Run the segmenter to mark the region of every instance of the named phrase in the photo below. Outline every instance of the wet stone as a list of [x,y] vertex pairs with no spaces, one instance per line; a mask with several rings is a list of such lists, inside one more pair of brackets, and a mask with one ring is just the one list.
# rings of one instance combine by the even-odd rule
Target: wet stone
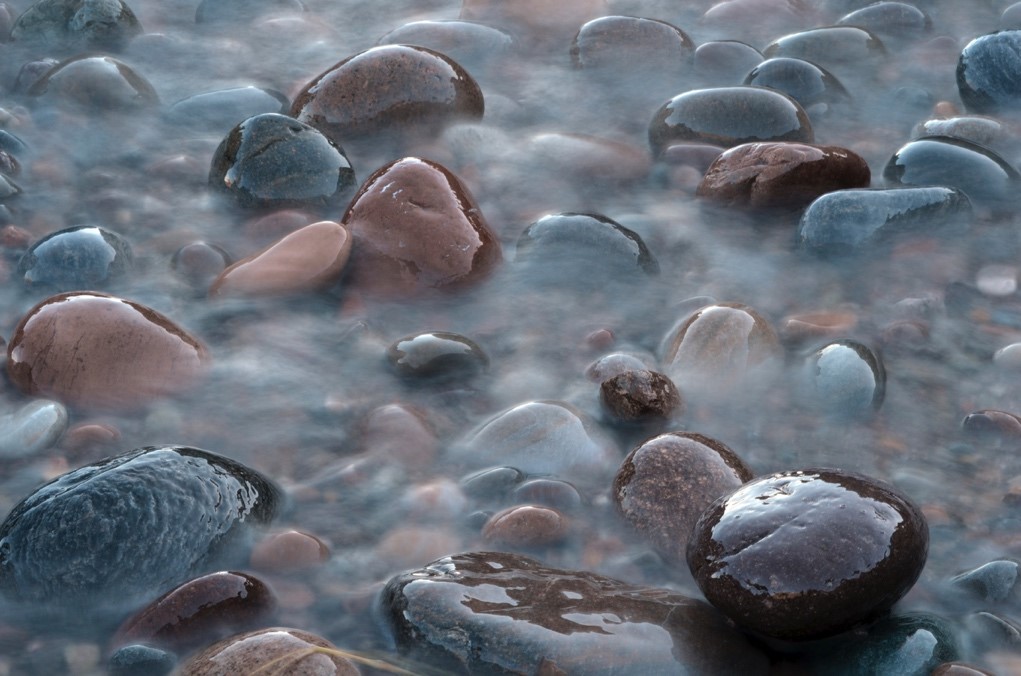
[[33,84],[27,91],[28,95],[38,97],[42,101],[53,101],[59,105],[95,111],[129,111],[153,107],[159,104],[159,98],[153,86],[141,75],[125,63],[108,56],[86,56],[72,57],[55,66]]
[[136,410],[161,397],[175,394],[190,388],[206,370],[209,360],[206,348],[188,333],[162,314],[140,304],[95,292],[72,292],[53,296],[39,303],[23,317],[8,345],[7,368],[11,381],[26,394],[51,396],[64,403],[94,409]]
[[588,366],[585,373],[589,380],[600,383],[628,371],[641,370],[648,370],[652,368],[655,360],[650,357],[646,359],[639,355],[623,352],[614,352],[600,358]]
[[960,658],[960,646],[950,621],[935,615],[920,613],[913,613],[884,618],[868,629],[866,636],[837,647],[824,658],[818,661],[819,668],[835,676],[870,676],[876,674],[896,674],[906,676],[929,676],[938,665]]
[[928,15],[915,5],[902,2],[876,2],[852,12],[839,19],[835,24],[840,25],[856,26],[867,30],[892,44],[907,39],[919,39],[932,31],[932,20]]
[[59,291],[67,291],[81,289],[101,289],[125,276],[132,269],[133,259],[130,243],[116,233],[101,227],[92,225],[80,225],[51,233],[31,246],[22,257],[18,266],[18,273],[26,284]]
[[984,602],[999,603],[1006,601],[1015,595],[1015,589],[1019,576],[1019,562],[1011,560],[992,561],[972,570],[962,573],[951,578],[950,584]]
[[352,246],[352,239],[344,227],[334,221],[321,221],[298,229],[262,251],[231,264],[213,281],[209,292],[211,296],[245,295],[252,296],[278,296],[317,291],[328,287],[338,281],[348,260]]
[[626,371],[603,381],[600,386],[600,400],[603,407],[613,419],[625,423],[638,423],[668,420],[683,413],[683,402],[679,391],[672,381],[666,376],[658,372],[642,369]]
[[979,113],[1009,113],[1016,110],[1021,98],[1021,30],[1004,30],[975,38],[965,46],[959,57],[956,74],[958,88],[961,99],[968,111]]
[[805,60],[787,57],[778,57],[765,60],[754,67],[745,78],[743,84],[773,88],[787,94],[806,109],[815,104],[822,103],[826,104],[849,101],[850,95],[839,80],[827,70]]
[[257,472],[230,459],[205,451],[184,447],[147,447],[76,469],[43,486],[16,505],[0,526],[0,594],[43,617],[53,614],[84,624],[103,623],[184,581],[243,558],[245,543],[253,528],[273,520],[283,496],[275,486]]
[[16,411],[0,416],[0,460],[8,460],[32,457],[52,447],[68,428],[68,411],[58,402],[46,400],[36,400],[25,405]]
[[725,151],[710,166],[696,192],[698,196],[730,206],[756,208],[802,208],[823,194],[836,190],[868,187],[871,177],[868,165],[862,157],[846,148],[785,142],[743,144]]
[[928,526],[920,510],[890,486],[872,478],[843,470],[809,469],[779,473],[757,479],[713,503],[698,520],[687,548],[688,566],[708,601],[744,628],[767,637],[793,641],[821,638],[839,633],[882,614],[912,587],[924,567],[928,550]]
[[482,119],[484,109],[483,93],[474,78],[458,64],[445,55],[426,48],[406,45],[383,45],[364,51],[340,62],[315,78],[296,96],[291,109],[292,116],[318,129],[339,144],[352,142],[360,136],[387,133],[430,133],[454,121],[470,121]]
[[424,332],[404,337],[391,345],[387,351],[387,359],[396,372],[403,377],[419,380],[442,381],[446,382],[469,380],[487,371],[489,366],[489,358],[478,345],[465,336],[449,332]]
[[1021,28],[1021,2],[1006,7],[1003,11],[998,22],[998,28],[1001,30],[1008,30]]
[[665,675],[765,674],[769,662],[704,603],[667,590],[639,587],[588,572],[551,568],[525,556],[503,553],[469,553],[443,558],[422,569],[396,576],[385,585],[378,608],[401,654],[434,665],[449,673],[487,673],[499,670],[514,673],[635,673]]
[[223,674],[241,674],[274,673],[285,664],[287,673],[315,676],[357,676],[361,673],[355,664],[337,652],[321,652],[312,649],[319,648],[336,651],[336,646],[321,637],[298,629],[282,628],[267,628],[227,638],[206,648],[183,663],[177,672],[181,676],[213,676]]
[[955,187],[928,187],[862,190],[845,190],[824,195],[812,202],[802,215],[797,231],[797,246],[820,256],[841,256],[869,250],[915,235],[922,235],[966,228],[972,213],[971,201],[965,193]]
[[357,184],[354,172],[344,150],[313,127],[285,115],[266,113],[244,120],[228,133],[214,153],[209,174],[209,185],[234,197],[241,206],[264,208],[302,207],[319,207],[345,204]]
[[489,69],[497,69],[503,60],[511,55],[515,44],[513,38],[505,32],[491,26],[467,21],[447,20],[443,21],[417,21],[400,26],[380,38],[377,44],[400,44],[424,47],[446,55],[473,74],[484,73]]
[[38,0],[19,15],[11,30],[11,39],[16,42],[38,42],[63,51],[122,49],[135,37],[143,32],[141,25],[129,6],[120,0]]
[[387,164],[369,177],[352,200],[343,220],[355,239],[352,261],[352,286],[360,290],[383,295],[401,295],[430,288],[455,290],[476,284],[489,275],[502,259],[501,245],[467,188],[460,179],[445,167],[429,160],[408,157]]
[[813,351],[805,360],[802,370],[802,395],[807,404],[831,415],[851,418],[866,415],[878,410],[884,401],[886,386],[886,372],[882,359],[873,349],[859,342],[850,340],[840,340],[826,345]]
[[1021,173],[992,150],[959,138],[949,137],[925,137],[905,144],[890,158],[883,172],[883,177],[890,186],[936,186],[955,187],[966,193],[974,205],[994,210],[1014,209],[1021,184]]
[[637,73],[654,73],[659,77],[667,78],[674,77],[688,70],[692,61],[695,45],[689,36],[679,28],[662,20],[625,16],[604,16],[588,22],[581,26],[570,47],[571,60],[575,67],[586,69],[607,70],[632,77]]
[[272,573],[291,573],[308,570],[320,566],[331,558],[329,547],[317,537],[311,534],[293,530],[289,530],[269,535],[254,546],[251,554],[250,565],[257,570]]
[[672,143],[682,141],[706,143],[727,147],[753,142],[784,141],[812,143],[814,139],[811,123],[803,108],[792,98],[781,92],[762,87],[739,86],[692,90],[675,96],[657,111],[649,127],[649,142],[656,156]]
[[1003,150],[1009,149],[1012,143],[1011,134],[1000,121],[993,118],[974,115],[927,120],[916,126],[913,133],[915,137],[938,136],[947,136],[962,139],[994,150],[1001,154]]
[[561,512],[569,513],[578,511],[582,505],[582,499],[577,489],[569,482],[551,478],[532,478],[517,484],[510,493],[510,501],[519,504],[530,504],[551,507]]
[[109,676],[165,676],[171,672],[176,664],[176,658],[172,653],[145,645],[129,645],[116,650],[110,657],[107,663]]
[[163,595],[124,621],[111,640],[113,647],[143,644],[182,654],[230,635],[251,629],[264,624],[275,610],[276,600],[272,591],[260,580],[249,574],[230,571],[220,571],[189,580]]
[[510,494],[511,490],[523,481],[525,476],[520,470],[512,467],[492,467],[467,475],[461,479],[460,485],[464,494],[469,497],[482,500],[500,500]]
[[719,441],[697,433],[673,432],[654,437],[632,450],[624,460],[613,481],[612,496],[620,515],[666,559],[675,564],[684,564],[686,547],[694,526],[702,512],[715,500],[735,490],[753,478],[753,472],[740,457]]
[[708,85],[738,85],[755,66],[763,61],[763,54],[749,44],[735,40],[706,41],[696,48],[693,57],[693,68],[700,81]]
[[486,541],[515,549],[520,548],[529,549],[558,544],[568,536],[569,523],[565,516],[555,509],[546,506],[528,505],[516,505],[493,514],[482,528],[482,536]]
[[176,102],[167,111],[167,119],[175,124],[197,130],[207,130],[226,134],[235,126],[247,119],[265,113],[286,114],[290,107],[290,102],[285,95],[277,91],[254,86],[246,86],[197,94]]
[[842,68],[857,68],[870,63],[875,64],[886,56],[886,48],[877,36],[862,28],[851,26],[832,26],[812,29],[784,36],[769,44],[762,52],[766,58],[787,57],[802,59],[839,73]]
[[213,25],[228,24],[233,25],[251,23],[262,17],[267,15],[289,13],[299,13],[305,11],[305,6],[302,0],[201,0],[196,8],[195,19],[196,23]]

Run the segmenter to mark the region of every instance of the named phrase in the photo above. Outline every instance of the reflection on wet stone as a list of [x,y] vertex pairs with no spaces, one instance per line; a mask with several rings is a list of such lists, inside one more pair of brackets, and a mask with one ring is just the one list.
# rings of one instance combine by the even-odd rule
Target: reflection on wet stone
[[742,84],[767,87],[778,90],[790,96],[801,104],[806,109],[817,103],[832,103],[850,100],[850,95],[839,80],[827,70],[805,60],[786,57],[778,57],[765,60],[757,65],[748,74]]
[[100,289],[108,286],[127,273],[132,267],[132,252],[129,243],[118,234],[98,226],[80,225],[51,233],[31,246],[18,263],[18,272],[26,284],[61,291],[80,289]]
[[832,415],[848,417],[861,416],[878,410],[884,401],[886,386],[886,371],[881,357],[868,346],[853,340],[843,340],[827,344],[813,351],[805,360],[802,372],[802,384],[805,389],[804,396],[807,404]]
[[784,36],[770,43],[762,52],[766,58],[789,57],[802,59],[839,73],[851,67],[856,67],[863,63],[876,63],[887,55],[886,48],[880,39],[865,29],[853,26],[832,26],[813,29]]
[[478,345],[465,336],[449,332],[426,332],[407,336],[393,343],[387,350],[387,357],[395,371],[401,376],[420,379],[451,381],[460,381],[467,380],[486,371],[489,365],[489,359]]
[[227,134],[233,127],[247,119],[263,113],[286,114],[291,106],[286,96],[276,91],[253,86],[248,86],[196,94],[176,102],[167,110],[167,118],[174,123],[191,128],[206,129]]
[[537,673],[750,674],[766,674],[769,661],[703,603],[667,590],[638,587],[593,573],[550,568],[524,556],[502,553],[468,553],[441,559],[426,567],[391,579],[380,596],[380,609],[401,654],[424,659],[456,673],[480,673],[498,669],[515,673]]

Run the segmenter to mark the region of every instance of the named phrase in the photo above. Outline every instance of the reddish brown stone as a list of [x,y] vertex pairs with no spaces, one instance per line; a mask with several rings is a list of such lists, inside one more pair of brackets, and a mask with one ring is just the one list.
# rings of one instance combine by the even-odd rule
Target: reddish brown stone
[[[361,673],[356,666],[339,652],[333,644],[318,636],[300,630],[287,628],[267,628],[225,639],[207,648],[184,663],[176,673],[180,676],[218,676],[224,674],[255,674],[260,673],[289,674],[301,674],[305,676],[357,676]],[[324,652],[312,650],[317,647],[336,652]]]
[[732,206],[759,208],[802,208],[821,195],[835,190],[868,187],[871,179],[869,167],[862,157],[845,148],[789,142],[771,142],[767,143],[748,143],[731,148],[720,155],[709,168],[697,190],[697,195]]
[[612,496],[620,513],[660,554],[673,563],[684,563],[687,542],[698,517],[714,500],[734,490],[753,478],[753,472],[734,452],[717,440],[695,433],[674,432],[657,436],[634,449],[624,460],[614,479]]
[[167,593],[124,622],[111,641],[112,649],[131,644],[141,643],[179,652],[185,651],[229,635],[255,627],[264,622],[275,608],[275,596],[263,582],[249,575],[235,572],[216,572],[187,582]]
[[250,559],[251,567],[257,570],[273,573],[285,573],[299,571],[317,567],[329,559],[330,551],[326,544],[314,535],[293,530],[289,530],[267,536],[253,547]]
[[352,284],[364,291],[388,295],[426,288],[456,288],[471,285],[490,273],[502,257],[500,245],[468,190],[457,176],[438,163],[411,157],[394,161],[375,172],[360,188],[343,219],[355,239],[352,260]]
[[338,279],[346,264],[352,247],[352,241],[345,227],[331,221],[321,221],[304,227],[286,236],[262,251],[239,261],[225,269],[212,284],[209,295],[284,295],[317,290],[328,286]]
[[364,452],[389,462],[399,463],[408,469],[424,469],[433,467],[439,451],[439,445],[435,433],[420,413],[402,404],[389,404],[377,408],[368,413],[363,423],[359,447]]
[[604,407],[615,418],[623,422],[640,422],[650,420],[665,420],[684,411],[681,396],[673,382],[661,373],[645,370],[629,370],[603,381],[600,388],[600,398]]
[[160,397],[178,393],[192,386],[205,371],[209,361],[207,350],[200,342],[165,316],[143,305],[96,292],[71,292],[50,297],[32,308],[19,323],[8,347],[7,367],[10,378],[24,393],[53,397],[69,404],[94,409],[132,410],[144,406]]
[[485,539],[512,547],[536,547],[554,544],[562,541],[568,535],[568,519],[558,511],[549,507],[534,505],[518,505],[501,511],[493,515],[483,527],[482,534]]
[[974,412],[966,416],[962,422],[962,429],[966,434],[981,437],[1015,441],[1021,439],[1021,416],[1000,410],[986,409]]
[[421,47],[405,45],[383,45],[357,54],[338,63],[311,81],[295,98],[290,115],[316,128],[342,146],[361,135],[403,131],[428,131],[452,121],[481,119],[484,112],[484,99],[478,84],[462,67],[443,54]]

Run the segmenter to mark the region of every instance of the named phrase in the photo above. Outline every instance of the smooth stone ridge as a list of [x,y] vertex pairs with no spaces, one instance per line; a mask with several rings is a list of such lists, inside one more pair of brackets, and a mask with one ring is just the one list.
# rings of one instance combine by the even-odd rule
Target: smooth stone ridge
[[832,71],[841,68],[858,68],[864,63],[875,63],[885,57],[887,52],[883,42],[874,34],[863,28],[847,25],[816,28],[784,36],[769,44],[762,52],[766,58],[783,57],[798,58],[818,65]]
[[769,661],[704,603],[664,589],[638,587],[593,573],[552,568],[524,556],[506,553],[482,552],[445,557],[421,569],[396,576],[387,583],[379,598],[379,611],[401,654],[455,673],[634,673],[664,675],[766,674]]
[[16,505],[0,526],[0,593],[10,601],[26,604],[26,611],[46,617],[52,612],[79,623],[105,622],[190,578],[244,560],[246,543],[253,528],[272,521],[282,501],[282,492],[261,474],[235,461],[207,451],[185,447],[146,447],[71,471],[41,487]]
[[29,95],[70,107],[104,112],[129,111],[153,107],[159,104],[159,97],[151,83],[128,65],[109,56],[92,56],[84,55],[70,58],[56,65],[31,85],[27,92]]
[[886,611],[912,587],[925,565],[928,549],[928,527],[921,510],[889,485],[861,474],[833,469],[810,469],[776,473],[750,482],[709,506],[698,520],[688,544],[686,560],[695,579],[708,601],[744,628],[767,637],[791,641],[817,639],[843,632]]

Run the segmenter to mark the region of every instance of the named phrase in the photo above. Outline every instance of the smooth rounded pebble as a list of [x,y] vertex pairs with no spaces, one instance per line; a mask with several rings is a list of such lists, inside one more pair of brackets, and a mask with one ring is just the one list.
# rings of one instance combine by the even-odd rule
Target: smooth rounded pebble
[[[181,676],[222,676],[233,674],[283,673],[307,676],[357,676],[361,673],[355,664],[339,653],[332,643],[316,635],[297,629],[272,627],[227,638],[201,651],[182,664],[177,673]],[[336,651],[331,653],[313,650],[316,648]]]

